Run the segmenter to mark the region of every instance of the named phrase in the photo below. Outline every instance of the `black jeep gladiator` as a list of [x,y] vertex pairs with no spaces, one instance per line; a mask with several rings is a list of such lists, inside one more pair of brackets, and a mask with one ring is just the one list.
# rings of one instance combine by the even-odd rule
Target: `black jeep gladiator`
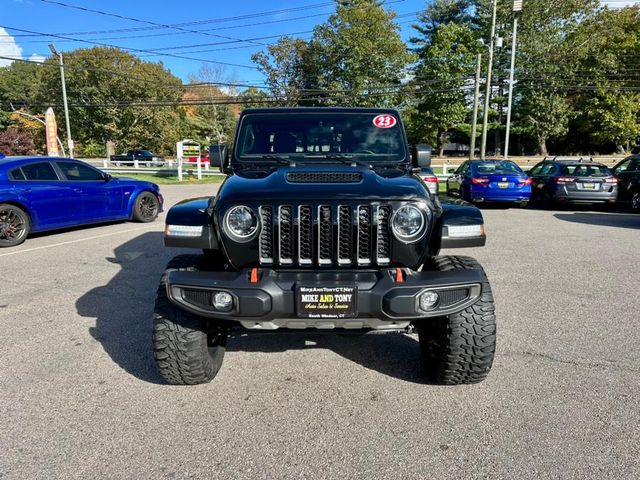
[[160,282],[156,300],[153,336],[154,355],[159,372],[170,384],[197,384],[211,381],[220,369],[228,337],[250,333],[285,332],[405,331],[418,333],[425,375],[436,384],[465,384],[483,381],[492,367],[496,339],[495,308],[490,285],[480,264],[470,257],[438,256],[441,249],[484,246],[486,240],[482,215],[478,209],[461,201],[445,202],[432,195],[416,173],[431,162],[431,148],[421,144],[410,149],[398,111],[385,109],[336,108],[296,108],[292,109],[250,109],[241,114],[232,151],[220,166],[228,174],[215,197],[186,200],[171,208],[166,219],[165,242],[166,246],[202,249],[202,255],[179,255],[170,262]]

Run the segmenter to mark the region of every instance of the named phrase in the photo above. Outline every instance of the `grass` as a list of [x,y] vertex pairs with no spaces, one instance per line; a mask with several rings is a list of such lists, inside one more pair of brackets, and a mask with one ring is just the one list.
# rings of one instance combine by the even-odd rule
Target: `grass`
[[177,176],[171,175],[138,173],[128,172],[125,174],[117,174],[113,177],[130,177],[139,180],[149,181],[161,185],[171,185],[202,184],[212,184],[221,183],[224,178],[222,175],[208,176],[203,176],[202,180],[198,180],[196,176],[183,175],[183,182],[179,181]]

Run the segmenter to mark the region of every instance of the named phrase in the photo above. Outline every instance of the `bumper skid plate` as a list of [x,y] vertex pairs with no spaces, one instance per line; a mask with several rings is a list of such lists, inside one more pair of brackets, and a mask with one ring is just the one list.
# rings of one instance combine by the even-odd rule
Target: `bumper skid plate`
[[[413,320],[447,315],[464,309],[476,302],[482,293],[483,272],[479,270],[460,270],[449,272],[441,272],[404,270],[403,280],[398,282],[396,269],[310,272],[306,271],[261,269],[257,282],[252,282],[251,273],[248,269],[237,272],[216,272],[171,270],[167,272],[167,292],[170,300],[179,307],[202,317],[240,322],[246,328],[257,330],[273,330],[279,328],[344,328],[348,329],[365,328],[403,328]],[[298,312],[300,287],[307,289],[334,290],[354,291],[356,298],[357,311],[345,318],[334,317],[310,318],[302,312]],[[233,298],[233,305],[225,311],[217,310],[213,305],[213,297],[220,292],[228,292]],[[438,293],[438,303],[427,310],[420,310],[419,297],[426,289]]]

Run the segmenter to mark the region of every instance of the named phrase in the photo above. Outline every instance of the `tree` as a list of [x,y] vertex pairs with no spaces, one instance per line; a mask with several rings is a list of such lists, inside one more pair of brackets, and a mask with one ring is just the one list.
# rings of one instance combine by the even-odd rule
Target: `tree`
[[272,97],[282,106],[294,106],[299,104],[303,97],[309,71],[311,66],[308,60],[308,51],[309,45],[304,40],[284,36],[275,44],[267,46],[267,52],[260,52],[253,55],[252,59],[257,65],[260,72],[264,74]]
[[183,100],[204,103],[200,105],[189,105],[184,108],[185,120],[182,131],[184,137],[196,140],[203,144],[217,143],[221,144],[227,142],[233,136],[237,114],[228,102],[237,94],[234,85],[235,80],[232,76],[226,75],[222,66],[203,65],[197,74],[189,76],[190,83],[184,95]]
[[469,111],[469,77],[473,75],[476,58],[480,48],[477,39],[477,27],[470,12],[472,1],[438,0],[427,7],[426,11],[418,16],[420,23],[414,27],[420,35],[411,39],[420,59],[415,70],[416,106],[410,115],[409,132],[412,141],[424,141],[439,145],[441,156],[451,130],[459,127],[464,123]]
[[399,36],[399,26],[394,21],[395,13],[384,9],[379,3],[373,0],[353,0],[349,2],[338,2],[335,13],[329,17],[327,22],[316,27],[309,47],[307,68],[305,72],[308,85],[319,92],[320,102],[325,105],[364,106],[398,106],[402,101],[401,89],[402,81],[408,77],[407,67],[415,59]]
[[0,153],[7,155],[31,155],[37,153],[31,131],[18,129],[17,127],[8,127],[5,131],[0,133]]
[[[574,41],[572,34],[581,24],[596,14],[599,4],[598,0],[568,0],[551,4],[546,0],[527,0],[520,16],[520,25],[518,37],[517,80],[514,125],[518,131],[526,132],[536,140],[539,154],[545,155],[547,151],[547,143],[550,138],[561,137],[567,133],[570,120],[574,115],[568,93],[579,67],[579,61],[587,47],[585,43]],[[506,8],[499,13],[503,22],[511,18],[511,12]],[[508,45],[510,33],[505,40]]]
[[640,96],[637,92],[637,70],[640,57],[640,6],[634,6],[619,10],[603,9],[593,18],[580,24],[573,36],[573,43],[585,43],[589,47],[580,60],[580,77],[588,79],[582,84],[589,89],[576,94],[576,125],[581,134],[591,140],[592,144],[601,145],[614,142],[619,153],[625,153],[625,147],[634,142],[640,134]]
[[[99,48],[79,49],[65,54],[65,72],[71,124],[73,136],[79,143],[113,141],[121,149],[145,147],[163,152],[170,152],[178,137],[180,125],[180,114],[173,104],[179,102],[184,92],[181,80],[170,74],[161,63],[145,62],[130,54],[115,48]],[[59,69],[47,67],[57,64],[57,58],[50,58],[43,62],[48,74],[42,76],[42,85],[37,101],[44,106],[52,105],[60,112],[62,104]],[[153,102],[160,105],[148,105]]]

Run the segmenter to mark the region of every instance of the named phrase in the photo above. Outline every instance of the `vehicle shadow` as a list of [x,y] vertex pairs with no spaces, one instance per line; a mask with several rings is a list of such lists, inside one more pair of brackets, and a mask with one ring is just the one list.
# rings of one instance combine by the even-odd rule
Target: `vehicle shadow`
[[76,301],[76,307],[78,314],[84,317],[95,318],[95,327],[90,328],[90,334],[99,342],[112,360],[128,373],[144,381],[155,383],[162,383],[162,379],[157,372],[154,364],[151,344],[153,304],[159,279],[169,259],[178,252],[164,248],[161,232],[147,232],[117,247],[114,251],[114,257],[107,257],[106,261],[119,265],[120,269],[106,285],[95,288],[85,294]]
[[[128,373],[143,381],[158,384],[164,383],[154,364],[152,348],[152,320],[155,295],[160,276],[171,257],[180,254],[178,250],[166,249],[163,245],[161,232],[146,232],[114,249],[114,256],[105,259],[112,264],[117,264],[120,268],[107,284],[90,290],[76,301],[76,308],[79,315],[95,319],[95,326],[90,328],[90,333],[101,345],[114,362]],[[414,383],[426,383],[420,359],[419,343],[411,336],[398,333],[379,333],[359,334],[355,332],[339,333],[335,331],[325,334],[309,332],[274,334],[265,333],[249,335],[237,335],[229,340],[227,350],[239,352],[282,352],[299,349],[328,349],[345,358],[367,368],[395,378]]]
[[41,232],[33,232],[29,234],[28,238],[32,239],[35,238],[43,237],[61,234],[70,232],[86,230],[94,228],[120,224],[128,222],[125,220],[117,220],[108,222],[94,223],[90,224],[73,226],[60,229],[43,231]]
[[227,351],[261,352],[272,353],[296,350],[326,349],[362,366],[388,376],[409,382],[421,384],[427,384],[420,358],[419,344],[417,340],[408,335],[400,333],[377,333],[359,334],[354,332],[341,334],[334,331],[330,333],[319,333],[308,332],[277,334],[265,333],[237,336],[229,340]]
[[640,215],[635,214],[602,213],[586,212],[575,212],[571,213],[562,213],[554,214],[555,218],[568,222],[600,226],[634,229],[640,229]]

